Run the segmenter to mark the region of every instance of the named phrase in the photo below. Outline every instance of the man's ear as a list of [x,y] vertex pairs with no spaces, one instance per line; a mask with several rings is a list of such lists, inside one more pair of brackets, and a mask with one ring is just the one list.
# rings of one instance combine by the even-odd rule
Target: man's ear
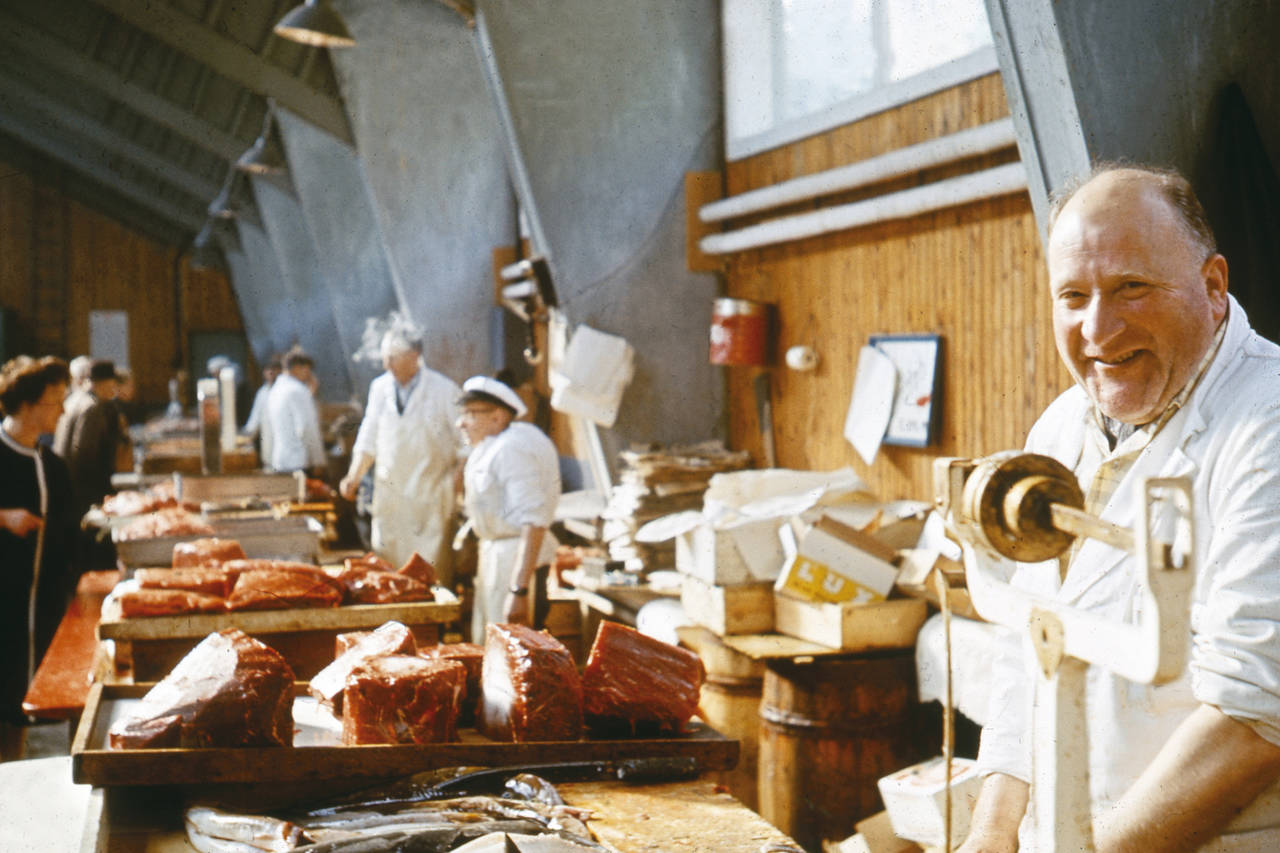
[[1221,320],[1225,315],[1228,302],[1228,269],[1225,257],[1218,252],[1205,261],[1201,271],[1207,294],[1214,311],[1215,323]]

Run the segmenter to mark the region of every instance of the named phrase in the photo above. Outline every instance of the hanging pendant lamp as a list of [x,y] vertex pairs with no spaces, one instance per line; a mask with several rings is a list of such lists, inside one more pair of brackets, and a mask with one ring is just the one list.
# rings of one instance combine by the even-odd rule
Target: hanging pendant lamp
[[328,0],[307,0],[303,4],[295,7],[283,16],[273,29],[276,34],[300,43],[320,47],[350,47],[356,43],[342,18]]

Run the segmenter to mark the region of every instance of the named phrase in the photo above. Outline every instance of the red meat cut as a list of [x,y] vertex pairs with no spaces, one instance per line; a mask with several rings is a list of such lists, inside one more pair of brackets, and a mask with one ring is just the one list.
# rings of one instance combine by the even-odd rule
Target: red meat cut
[[518,742],[580,739],[582,729],[582,687],[572,656],[566,647],[547,632],[516,624],[491,624],[486,627],[485,652],[482,667],[482,697],[479,728],[492,739]]
[[309,685],[309,692],[321,702],[332,706],[335,713],[342,714],[343,693],[350,675],[358,667],[377,657],[389,655],[413,655],[416,650],[416,642],[409,628],[400,622],[388,621],[372,632],[364,632],[341,654],[312,678]]
[[171,561],[172,567],[184,567],[218,565],[228,561],[245,559],[246,555],[240,543],[236,540],[215,538],[203,538],[174,544]]
[[582,675],[584,715],[588,728],[610,730],[618,728],[635,729],[649,724],[663,730],[680,731],[696,711],[705,672],[702,662],[696,653],[648,636],[619,623],[604,621],[600,625]]
[[425,601],[434,600],[431,589],[414,578],[397,573],[367,568],[363,563],[349,564],[332,576],[345,588],[347,601],[357,604],[380,604]]
[[[316,567],[303,564],[279,562],[268,568],[247,569],[241,573],[227,602],[227,609],[232,611],[301,608],[326,608],[340,606],[343,596],[343,588]],[[228,566],[237,567],[242,563],[265,562],[271,561],[232,561]]]
[[142,589],[183,590],[224,597],[230,594],[238,577],[238,573],[218,567],[188,567],[168,569],[139,569],[135,571],[134,578]]
[[162,589],[140,588],[126,591],[117,595],[116,599],[120,607],[121,615],[125,618],[138,618],[213,612],[223,612],[226,608],[226,600],[221,596],[179,589]]
[[116,749],[275,746],[292,746],[293,729],[292,707],[294,674],[284,658],[269,647],[233,628],[208,635],[144,696],[135,710],[109,728],[109,745]]
[[454,661],[430,661],[414,655],[389,655],[369,660],[351,673],[344,691],[343,743],[349,745],[389,743],[410,744],[440,743],[456,739],[459,702],[465,685],[465,667]]
[[481,695],[481,673],[484,654],[484,647],[474,643],[465,642],[459,643],[439,644],[419,649],[418,653],[421,657],[431,660],[452,660],[462,664],[466,669],[466,684],[464,694],[461,700],[459,723],[465,726],[474,723]]
[[411,577],[428,587],[433,586],[437,581],[437,576],[434,566],[415,551],[402,567],[398,568],[398,574]]

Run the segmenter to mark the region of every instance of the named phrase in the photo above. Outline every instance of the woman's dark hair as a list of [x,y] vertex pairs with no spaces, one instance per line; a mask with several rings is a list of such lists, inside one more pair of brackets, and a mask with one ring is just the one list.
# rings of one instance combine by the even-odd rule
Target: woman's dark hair
[[67,363],[59,358],[48,356],[37,360],[27,355],[20,355],[5,363],[0,370],[0,410],[6,415],[16,415],[23,405],[36,404],[45,393],[48,387],[59,384],[70,384],[70,375]]

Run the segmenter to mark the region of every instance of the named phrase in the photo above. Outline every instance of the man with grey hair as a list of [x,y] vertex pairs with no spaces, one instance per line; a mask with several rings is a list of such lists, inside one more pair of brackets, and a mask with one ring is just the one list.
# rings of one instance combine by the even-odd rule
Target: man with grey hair
[[452,380],[426,366],[421,357],[421,343],[415,331],[399,323],[382,335],[381,356],[385,372],[371,381],[365,415],[354,443],[350,468],[338,488],[346,499],[353,500],[363,476],[373,468],[372,544],[376,553],[395,564],[404,564],[415,552],[433,564],[442,580],[448,580],[448,533],[454,507],[454,475],[462,449],[461,437],[454,425],[457,416],[456,401],[462,391]]
[[[1099,169],[1083,184],[1056,200],[1046,249],[1055,343],[1076,384],[1051,404],[1028,435],[1027,450],[1051,456],[1073,470],[1086,496],[1085,511],[1126,528],[1139,516],[1135,484],[1153,476],[1190,478],[1194,495],[1197,577],[1191,605],[1189,662],[1181,678],[1160,686],[1132,683],[1096,665],[1089,668],[1084,696],[1089,738],[1089,789],[1097,851],[1280,851],[1280,510],[1280,348],[1253,332],[1242,308],[1227,292],[1227,266],[1190,184],[1176,172],[1114,166]],[[991,663],[991,702],[978,760],[986,776],[963,853],[1016,850],[1028,848],[1035,815],[1027,810],[1031,784],[1029,712],[1030,675],[1016,640],[1009,641]],[[1060,561],[1017,565],[1014,584],[1110,621],[1132,621],[1141,613],[1143,584],[1132,554],[1091,539],[1081,541]]]

